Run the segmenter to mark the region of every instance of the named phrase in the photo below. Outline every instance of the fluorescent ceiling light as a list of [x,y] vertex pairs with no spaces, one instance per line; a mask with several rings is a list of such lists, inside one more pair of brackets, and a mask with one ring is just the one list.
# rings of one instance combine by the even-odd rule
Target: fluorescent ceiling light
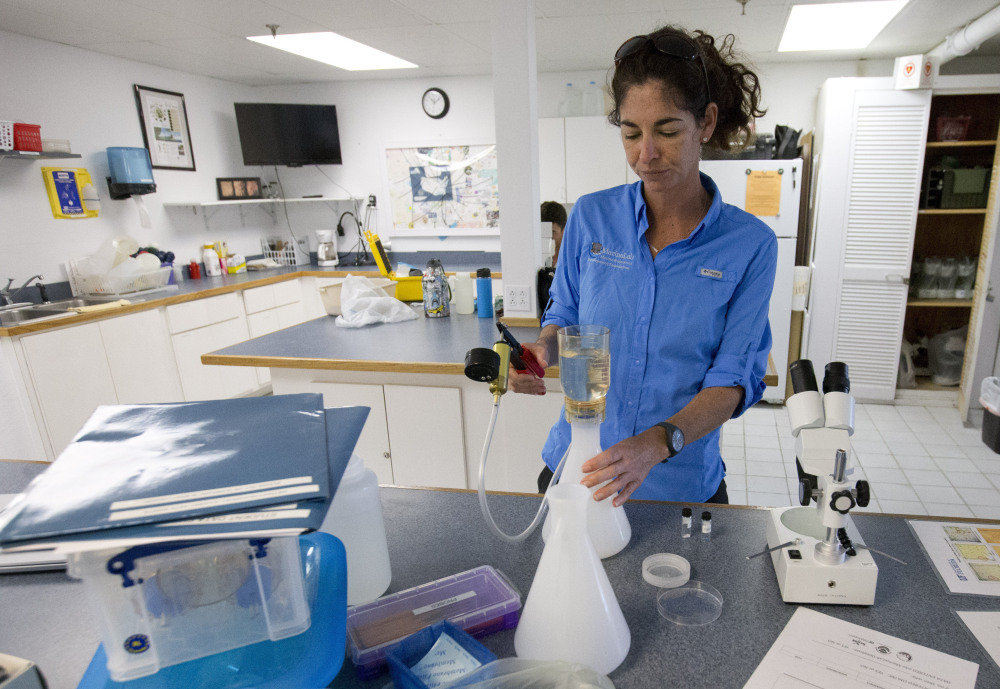
[[331,32],[269,35],[247,37],[249,40],[292,53],[349,71],[414,68],[418,65]]
[[867,1],[803,5],[793,5],[778,50],[779,52],[858,49],[867,47],[871,42],[900,11],[909,0],[871,0]]

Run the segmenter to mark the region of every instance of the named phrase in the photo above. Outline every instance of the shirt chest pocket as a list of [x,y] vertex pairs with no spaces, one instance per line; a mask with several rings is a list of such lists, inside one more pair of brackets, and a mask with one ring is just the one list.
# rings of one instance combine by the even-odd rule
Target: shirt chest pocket
[[694,288],[698,294],[698,298],[711,308],[718,308],[728,303],[733,294],[738,283],[739,275],[738,271],[721,267],[702,264],[695,267]]

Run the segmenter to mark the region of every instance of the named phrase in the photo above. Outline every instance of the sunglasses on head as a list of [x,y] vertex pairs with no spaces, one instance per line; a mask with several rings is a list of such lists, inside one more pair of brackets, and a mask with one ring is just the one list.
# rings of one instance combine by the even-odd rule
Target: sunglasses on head
[[701,52],[694,41],[685,36],[676,34],[668,34],[655,37],[644,35],[635,36],[625,41],[617,50],[614,57],[614,63],[616,67],[625,59],[645,48],[650,43],[656,51],[667,56],[688,61],[698,60],[701,64],[705,78],[707,101],[711,103],[711,94],[705,62]]

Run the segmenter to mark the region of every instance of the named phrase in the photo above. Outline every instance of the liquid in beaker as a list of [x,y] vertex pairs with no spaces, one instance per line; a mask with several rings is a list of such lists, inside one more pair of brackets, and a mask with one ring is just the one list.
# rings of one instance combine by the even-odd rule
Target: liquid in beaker
[[609,329],[599,325],[573,325],[561,328],[558,332],[560,379],[565,397],[567,420],[571,422],[579,420],[593,420],[599,422],[604,420],[605,399],[610,383]]

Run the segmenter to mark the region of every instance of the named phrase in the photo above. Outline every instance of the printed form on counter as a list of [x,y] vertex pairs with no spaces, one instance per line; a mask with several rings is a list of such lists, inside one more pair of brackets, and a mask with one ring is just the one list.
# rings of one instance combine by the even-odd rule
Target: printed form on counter
[[907,520],[908,525],[933,566],[939,578],[950,593],[995,596],[1000,596],[1000,527],[995,524],[980,524],[964,522],[939,522],[924,520]]
[[980,666],[975,663],[897,638],[805,608],[798,608],[746,684],[743,689],[792,689],[800,686],[821,689],[898,689],[903,686],[924,689],[974,689]]

